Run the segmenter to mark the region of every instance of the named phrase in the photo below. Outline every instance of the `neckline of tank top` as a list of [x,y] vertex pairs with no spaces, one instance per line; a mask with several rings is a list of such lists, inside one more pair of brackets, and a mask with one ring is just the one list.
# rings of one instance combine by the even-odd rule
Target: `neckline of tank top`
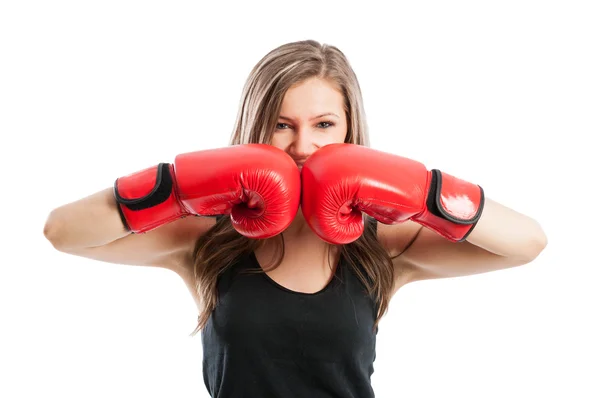
[[[336,266],[332,276],[327,285],[320,290],[316,292],[311,293],[295,291],[285,287],[277,282],[273,279],[265,272],[261,272],[261,275],[270,283],[277,288],[285,292],[293,295],[304,296],[308,297],[321,295],[331,289],[336,280],[341,277],[341,269],[344,261],[340,258]],[[261,268],[260,264],[258,261],[254,252],[250,252],[250,258],[254,265],[255,266]]]

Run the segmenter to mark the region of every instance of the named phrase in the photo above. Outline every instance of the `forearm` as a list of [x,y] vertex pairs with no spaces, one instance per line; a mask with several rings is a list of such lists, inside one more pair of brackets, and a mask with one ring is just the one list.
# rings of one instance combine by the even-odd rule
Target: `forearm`
[[547,243],[547,238],[539,223],[531,218],[490,199],[486,198],[481,216],[477,224],[466,239],[469,242],[490,252],[500,256],[532,260],[543,250]]
[[44,236],[58,249],[97,247],[112,242],[129,234],[124,226],[119,214],[113,192],[113,188],[108,188],[89,196],[56,208],[49,215],[44,227]]

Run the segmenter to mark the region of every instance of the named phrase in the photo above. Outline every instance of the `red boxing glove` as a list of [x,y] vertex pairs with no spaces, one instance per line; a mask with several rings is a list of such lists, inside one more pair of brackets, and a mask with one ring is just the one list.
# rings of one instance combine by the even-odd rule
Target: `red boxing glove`
[[261,239],[279,234],[291,224],[299,208],[301,187],[300,174],[297,165],[287,153],[273,146],[262,144],[247,144],[181,154],[176,157],[173,164],[163,163],[117,179],[114,186],[115,197],[125,226],[134,233],[143,233],[179,218],[191,215],[205,216],[227,214],[231,216],[232,224],[239,233],[250,238]]
[[302,169],[302,207],[303,215],[314,232],[324,240],[333,244],[344,244],[352,242],[360,237],[364,228],[362,211],[385,224],[399,223],[410,219],[435,231],[449,240],[459,242],[465,240],[478,221],[483,208],[484,196],[482,188],[477,185],[464,181],[435,169],[428,171],[424,165],[416,161],[354,144],[331,144],[321,148],[307,159]]

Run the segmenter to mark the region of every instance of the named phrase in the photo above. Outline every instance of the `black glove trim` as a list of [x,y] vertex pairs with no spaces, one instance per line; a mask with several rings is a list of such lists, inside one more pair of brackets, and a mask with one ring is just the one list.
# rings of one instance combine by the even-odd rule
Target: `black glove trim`
[[173,182],[170,171],[170,163],[160,163],[157,168],[156,182],[151,192],[145,196],[140,198],[130,199],[123,198],[118,191],[118,179],[115,181],[114,188],[115,197],[118,203],[123,205],[133,211],[138,211],[153,207],[166,201],[171,195],[173,188]]
[[429,191],[426,203],[428,211],[435,216],[445,219],[457,224],[463,225],[476,224],[481,216],[483,210],[485,199],[483,188],[479,185],[478,187],[480,191],[481,198],[479,206],[475,215],[470,219],[463,219],[455,217],[444,210],[444,209],[440,202],[440,195],[442,187],[442,174],[440,170],[436,169],[431,169],[432,177]]

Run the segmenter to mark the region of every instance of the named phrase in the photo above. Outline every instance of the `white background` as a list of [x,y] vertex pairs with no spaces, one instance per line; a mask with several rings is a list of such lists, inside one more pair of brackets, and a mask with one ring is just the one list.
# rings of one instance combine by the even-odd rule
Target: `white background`
[[207,397],[202,378],[200,336],[190,338],[198,312],[183,282],[171,271],[96,262],[56,252],[42,234],[44,223],[51,209],[112,185],[115,178],[161,161],[170,161],[177,153],[227,145],[243,85],[252,67],[268,51],[291,40],[312,39],[335,45],[346,53],[360,80],[372,136],[372,146],[418,160],[484,186],[487,196],[539,220],[550,242],[541,256],[527,266],[476,276],[415,283],[400,290],[380,328],[373,384],[378,397],[599,397],[599,359],[598,294],[598,144],[591,144],[600,132],[600,15],[590,1],[429,1],[388,3],[249,2],[244,5],[203,5],[194,1],[4,1],[0,7],[0,142],[3,165],[0,297],[0,397]]

